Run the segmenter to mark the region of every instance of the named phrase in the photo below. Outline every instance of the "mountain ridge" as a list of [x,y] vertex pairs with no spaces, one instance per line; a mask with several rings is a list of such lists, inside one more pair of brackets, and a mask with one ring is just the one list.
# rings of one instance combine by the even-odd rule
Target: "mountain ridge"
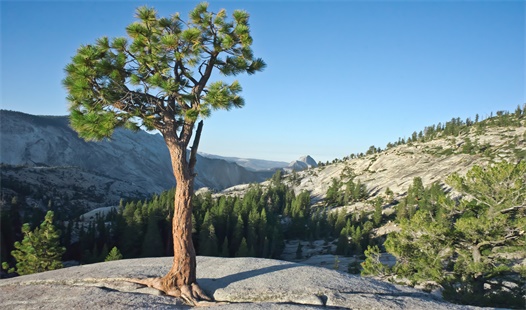
[[[369,199],[373,199],[378,196],[386,197],[386,190],[392,191],[395,197],[403,197],[415,177],[421,177],[425,186],[435,182],[444,183],[446,177],[454,172],[463,174],[474,165],[486,165],[492,162],[503,160],[526,160],[526,121],[522,120],[514,126],[500,126],[498,117],[484,121],[490,124],[485,127],[471,126],[455,135],[444,135],[435,137],[427,141],[418,140],[391,146],[384,150],[344,158],[315,168],[286,175],[283,180],[296,191],[296,195],[305,190],[310,192],[313,203],[322,203],[333,178],[344,183],[351,179],[359,181],[367,186]],[[223,190],[226,195],[242,195],[246,187],[236,186]],[[268,180],[261,185],[269,185]]]
[[[82,196],[89,197],[89,187],[99,195],[105,195],[111,198],[105,203],[87,200],[83,203],[89,208],[100,207],[104,204],[118,204],[120,198],[140,199],[174,187],[175,183],[168,151],[162,137],[158,134],[150,134],[143,131],[134,132],[117,128],[111,138],[98,142],[87,142],[80,138],[69,126],[69,119],[65,116],[38,116],[14,111],[0,110],[0,134],[2,146],[0,153],[0,161],[2,165],[2,179],[9,179],[9,184],[18,184],[34,191],[47,192],[61,192],[70,200],[74,195],[67,187],[74,187],[80,190]],[[196,188],[206,187],[215,190],[220,190],[241,183],[263,182],[273,174],[274,169],[250,170],[236,163],[221,159],[209,158],[198,154],[195,184]],[[55,176],[51,177],[56,181],[54,185],[44,185],[51,182],[38,182],[32,178],[46,179],[40,172],[36,174],[37,167],[60,168],[60,180]],[[80,182],[85,182],[87,177],[93,185],[86,187]],[[113,191],[111,186],[106,186],[110,182],[119,190]],[[8,190],[3,185],[3,193]]]

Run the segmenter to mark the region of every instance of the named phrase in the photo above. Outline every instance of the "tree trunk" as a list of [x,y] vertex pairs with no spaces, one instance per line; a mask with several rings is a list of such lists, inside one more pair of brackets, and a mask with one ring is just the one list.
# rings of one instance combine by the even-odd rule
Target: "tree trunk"
[[193,183],[193,176],[186,176],[182,175],[176,178],[177,183],[176,188],[174,207],[174,213],[172,221],[172,229],[174,258],[172,267],[168,274],[163,277],[163,286],[172,287],[181,287],[186,285],[190,285],[196,282],[196,254],[192,239],[192,205]]
[[[477,272],[477,273],[473,275],[473,293],[478,296],[483,296],[484,294],[484,280],[483,275],[481,272]],[[472,249],[472,253],[473,261],[476,264],[480,263],[482,258],[481,251],[480,253],[480,248],[481,244],[476,244],[478,245],[473,245]]]
[[174,252],[173,265],[169,272],[163,277],[144,279],[127,279],[131,282],[142,284],[162,291],[168,295],[181,298],[191,305],[207,305],[212,299],[205,294],[197,284],[196,277],[196,254],[192,239],[192,204],[194,180],[195,176],[194,169],[196,163],[197,149],[203,124],[202,119],[198,124],[189,159],[187,159],[187,146],[191,136],[193,124],[187,124],[186,133],[181,132],[181,137],[177,137],[176,131],[164,131],[163,136],[169,151],[174,175],[177,183],[176,187],[172,225],[173,247]]
[[156,283],[147,284],[160,289],[167,294],[172,296],[181,297],[189,303],[194,304],[201,300],[211,300],[198,286],[196,280],[196,254],[192,239],[192,203],[194,180],[195,176],[193,170],[192,159],[188,163],[186,155],[187,153],[186,148],[183,144],[173,143],[173,140],[165,137],[170,154],[174,174],[176,181],[176,187],[172,225],[173,247],[174,252],[173,265],[169,272]]

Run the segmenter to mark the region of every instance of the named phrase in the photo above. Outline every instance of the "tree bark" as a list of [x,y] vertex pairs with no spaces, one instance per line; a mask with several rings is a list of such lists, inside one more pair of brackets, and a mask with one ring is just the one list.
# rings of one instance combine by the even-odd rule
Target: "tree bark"
[[[195,305],[201,300],[212,300],[198,287],[196,279],[196,254],[192,239],[192,203],[195,173],[194,175],[192,161],[195,165],[195,154],[191,154],[189,162],[187,158],[186,144],[178,142],[175,136],[165,135],[165,140],[170,154],[173,171],[176,182],[176,186],[174,206],[174,212],[172,222],[173,247],[174,253],[173,264],[169,272],[165,276],[146,284],[163,291],[168,295],[180,297],[189,303]],[[200,132],[196,135],[194,145],[199,142],[200,136]]]
[[191,284],[196,282],[196,254],[192,239],[192,207],[193,181],[193,176],[184,174],[176,177],[177,184],[176,189],[174,207],[174,213],[172,221],[172,228],[174,256],[172,269],[162,278],[163,286],[168,287],[180,287]]

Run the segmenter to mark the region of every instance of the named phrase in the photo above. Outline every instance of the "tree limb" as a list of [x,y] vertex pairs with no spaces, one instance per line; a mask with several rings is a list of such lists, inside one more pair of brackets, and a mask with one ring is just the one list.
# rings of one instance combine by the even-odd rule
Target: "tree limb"
[[195,122],[189,120],[185,120],[180,133],[179,138],[179,139],[185,148],[187,147],[192,136],[192,134]]
[[203,125],[203,120],[200,120],[198,124],[194,140],[191,149],[189,164],[190,173],[195,176],[194,172],[194,168],[197,160],[196,157],[199,143],[202,129]]
[[526,209],[526,205],[521,205],[523,206],[516,206],[501,210],[500,209],[500,213],[504,214],[508,213],[522,209]]

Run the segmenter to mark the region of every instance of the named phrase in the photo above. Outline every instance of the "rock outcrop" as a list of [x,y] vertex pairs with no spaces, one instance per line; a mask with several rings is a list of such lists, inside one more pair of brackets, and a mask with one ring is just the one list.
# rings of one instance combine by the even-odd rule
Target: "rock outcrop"
[[[327,307],[357,309],[479,309],[475,307],[457,305],[445,302],[429,294],[410,288],[321,268],[283,261],[253,258],[230,258],[198,257],[197,275],[200,286],[219,303],[206,308],[209,309],[315,309]],[[172,257],[123,260],[73,267],[15,278],[0,280],[0,289],[2,309],[144,309],[148,308],[163,309],[186,309],[189,308],[177,299],[161,295],[158,291],[125,281],[126,278],[141,278],[163,276],[171,266]]]
[[[322,200],[325,196],[333,178],[346,182],[352,177],[367,186],[369,198],[374,198],[379,194],[383,195],[388,188],[394,193],[394,197],[403,197],[415,177],[420,177],[426,187],[434,182],[444,184],[447,177],[453,173],[465,174],[474,165],[485,165],[491,162],[503,160],[517,161],[517,154],[524,154],[526,150],[526,126],[518,127],[487,127],[483,133],[477,133],[474,128],[469,134],[465,134],[454,137],[450,136],[426,142],[418,142],[401,145],[373,154],[358,158],[348,159],[329,165],[298,172],[294,180],[289,180],[288,184],[294,188],[296,193],[306,190],[310,192],[314,202]],[[462,146],[468,139],[485,148],[484,152],[469,154],[463,153]]]
[[[285,176],[284,182],[292,188],[298,194],[303,191],[309,191],[313,203],[321,202],[325,197],[333,178],[344,183],[353,178],[355,182],[359,181],[366,186],[369,199],[375,199],[378,195],[386,197],[385,193],[388,188],[393,194],[392,198],[398,200],[404,197],[415,177],[420,177],[424,185],[428,186],[434,182],[438,182],[447,188],[445,181],[448,176],[454,173],[464,174],[475,165],[486,165],[491,162],[503,160],[516,161],[518,156],[526,156],[526,127],[523,122],[521,127],[488,127],[482,132],[472,129],[469,133],[456,136],[448,136],[425,142],[417,142],[396,146],[380,152],[357,158],[347,158],[333,163],[299,171],[295,174],[290,173]],[[248,187],[244,184],[222,190],[223,194],[230,195],[243,196]],[[345,207],[348,212],[359,210],[372,211],[372,203],[359,202]],[[469,154],[463,152],[462,146],[468,139],[485,151]],[[264,187],[269,185],[268,181],[260,183]]]

